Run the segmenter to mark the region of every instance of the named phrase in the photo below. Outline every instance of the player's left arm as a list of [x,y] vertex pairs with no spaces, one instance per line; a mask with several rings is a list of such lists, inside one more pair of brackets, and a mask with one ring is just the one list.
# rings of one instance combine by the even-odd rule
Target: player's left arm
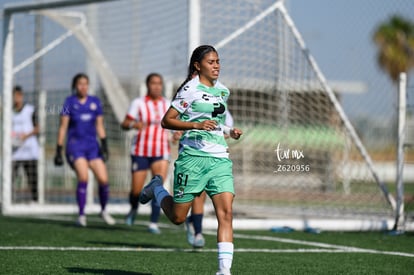
[[99,138],[102,139],[106,138],[106,132],[104,126],[103,117],[102,115],[98,115],[96,119],[96,127],[97,133]]
[[[229,136],[234,139],[238,140],[243,133],[241,129],[235,128],[233,127],[234,123],[234,120],[229,110],[226,110],[226,114],[225,127],[224,125],[223,130],[225,137],[228,136]],[[228,98],[230,94],[230,91],[227,90],[228,92],[225,98],[224,99],[227,103]]]
[[237,128],[232,128],[230,131],[230,137],[232,137],[232,138],[237,140],[237,138],[238,140],[243,133],[242,130],[241,130]]

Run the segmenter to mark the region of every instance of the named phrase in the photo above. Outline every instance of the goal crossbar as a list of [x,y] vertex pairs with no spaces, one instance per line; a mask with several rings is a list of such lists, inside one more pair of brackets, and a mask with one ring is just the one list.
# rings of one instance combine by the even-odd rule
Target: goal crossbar
[[[31,11],[50,9],[64,8],[69,6],[80,5],[85,5],[94,3],[98,3],[96,0],[66,0],[62,1],[45,1],[40,3],[36,2],[30,3],[8,4],[4,5],[3,13],[6,15],[17,13],[21,13]],[[100,0],[99,2],[101,3],[105,2],[118,1],[120,0]]]

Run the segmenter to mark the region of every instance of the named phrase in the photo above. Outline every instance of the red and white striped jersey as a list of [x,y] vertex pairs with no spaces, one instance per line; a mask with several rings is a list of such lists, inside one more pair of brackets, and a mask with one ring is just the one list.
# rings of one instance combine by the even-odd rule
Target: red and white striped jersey
[[144,125],[142,129],[137,132],[132,141],[131,151],[131,155],[145,157],[167,157],[170,153],[170,147],[168,137],[168,131],[161,127],[161,121],[164,115],[170,106],[170,101],[163,97],[155,100],[148,96],[140,97],[133,100],[129,108],[127,115],[128,118],[136,121],[143,122]]

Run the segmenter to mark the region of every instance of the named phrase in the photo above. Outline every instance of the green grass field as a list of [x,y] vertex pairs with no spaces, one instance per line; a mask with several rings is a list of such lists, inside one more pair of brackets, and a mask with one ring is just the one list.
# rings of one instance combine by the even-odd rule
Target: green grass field
[[[162,217],[162,235],[152,235],[146,231],[146,222],[149,218],[141,216],[136,226],[130,227],[123,224],[121,217],[117,217],[119,224],[114,226],[106,226],[97,216],[89,215],[87,228],[79,228],[74,225],[75,216],[25,217],[10,217],[0,216],[0,274],[122,274],[126,275],[151,274],[215,274],[217,267],[217,258],[215,232],[205,232],[206,244],[205,249],[193,250],[186,242],[185,232],[182,226],[169,225]],[[302,232],[278,233],[267,231],[236,231],[235,236],[235,253],[232,274],[414,274],[414,233],[410,232],[397,236],[392,236],[384,232],[357,232],[353,233],[327,232],[312,234]]]

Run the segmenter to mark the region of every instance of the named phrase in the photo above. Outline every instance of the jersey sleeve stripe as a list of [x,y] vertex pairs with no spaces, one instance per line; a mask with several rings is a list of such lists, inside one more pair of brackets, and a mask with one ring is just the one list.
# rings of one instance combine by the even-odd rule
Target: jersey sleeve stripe
[[128,115],[127,113],[126,118],[130,120],[135,120],[135,117],[134,117],[129,114]]

